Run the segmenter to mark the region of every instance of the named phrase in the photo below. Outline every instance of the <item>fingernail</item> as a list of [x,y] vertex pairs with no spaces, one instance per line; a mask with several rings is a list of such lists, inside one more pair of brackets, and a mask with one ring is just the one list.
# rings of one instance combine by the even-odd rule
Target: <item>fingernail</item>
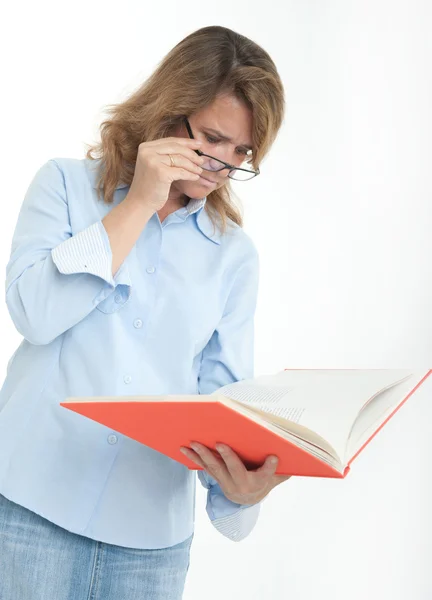
[[186,454],[187,451],[185,447],[180,447],[180,451],[184,454]]
[[270,458],[271,465],[272,464],[276,464],[278,462],[278,458],[274,456]]
[[199,448],[198,444],[194,443],[191,443],[190,446],[194,451],[197,451]]
[[223,453],[225,451],[225,447],[224,446],[220,444],[216,444],[216,450],[221,453]]

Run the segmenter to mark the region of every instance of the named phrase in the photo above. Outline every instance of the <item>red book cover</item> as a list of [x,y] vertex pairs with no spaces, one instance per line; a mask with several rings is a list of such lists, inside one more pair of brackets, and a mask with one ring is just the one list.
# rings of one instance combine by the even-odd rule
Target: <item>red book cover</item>
[[[124,397],[118,401],[91,401],[91,399],[81,402],[71,399],[61,405],[168,456],[194,470],[201,468],[189,460],[180,450],[180,446],[189,446],[191,442],[196,441],[213,449],[218,442],[228,445],[238,454],[249,468],[255,468],[261,465],[269,454],[279,456],[278,474],[333,478],[342,478],[346,476],[354,459],[384,425],[379,427],[351,460],[343,474],[319,458],[298,447],[290,441],[218,401],[216,396],[212,396],[210,401],[199,402],[184,396],[184,401],[170,401],[168,396],[165,401],[129,401]],[[431,370],[399,404],[386,421],[388,421],[432,372]]]

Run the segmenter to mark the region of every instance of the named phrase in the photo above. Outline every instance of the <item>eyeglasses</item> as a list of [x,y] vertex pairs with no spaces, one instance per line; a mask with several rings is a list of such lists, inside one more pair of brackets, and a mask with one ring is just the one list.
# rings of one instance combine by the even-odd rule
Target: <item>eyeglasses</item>
[[[225,169],[229,169],[228,177],[234,180],[242,181],[246,181],[255,177],[260,174],[260,169],[254,170],[246,169],[241,167],[237,167],[214,157],[204,153],[200,150],[194,150],[198,155],[210,159],[201,165],[204,170],[214,172],[219,172]],[[184,120],[188,133],[191,139],[195,139],[188,119],[185,116]]]

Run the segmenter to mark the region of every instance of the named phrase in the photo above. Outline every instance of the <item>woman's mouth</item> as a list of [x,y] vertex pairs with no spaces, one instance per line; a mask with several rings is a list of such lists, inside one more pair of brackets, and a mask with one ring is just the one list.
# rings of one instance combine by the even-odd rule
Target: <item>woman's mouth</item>
[[208,187],[212,187],[218,184],[216,184],[216,183],[207,179],[201,175],[200,176],[200,182],[204,185]]

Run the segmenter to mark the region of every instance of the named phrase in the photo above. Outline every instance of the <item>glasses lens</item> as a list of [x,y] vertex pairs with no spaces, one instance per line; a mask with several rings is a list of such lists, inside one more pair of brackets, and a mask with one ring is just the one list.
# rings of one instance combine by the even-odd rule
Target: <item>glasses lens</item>
[[[240,169],[237,168],[231,171],[228,176],[232,179],[241,181],[245,181],[252,178],[256,176],[256,173],[252,170],[253,168],[249,161],[245,161],[239,165]],[[204,156],[204,161],[202,165],[201,165],[204,170],[216,172],[224,170],[226,167],[225,163],[218,160],[218,159],[208,156]],[[241,169],[247,169],[245,170],[239,170]]]
[[216,171],[220,171],[225,168],[225,163],[222,162],[215,158],[214,158],[207,156],[203,156],[204,161],[201,167],[206,170],[216,172]]
[[237,169],[236,169],[231,172],[230,171],[229,177],[234,180],[242,181],[246,181],[255,177],[256,173],[255,172],[245,171]]

